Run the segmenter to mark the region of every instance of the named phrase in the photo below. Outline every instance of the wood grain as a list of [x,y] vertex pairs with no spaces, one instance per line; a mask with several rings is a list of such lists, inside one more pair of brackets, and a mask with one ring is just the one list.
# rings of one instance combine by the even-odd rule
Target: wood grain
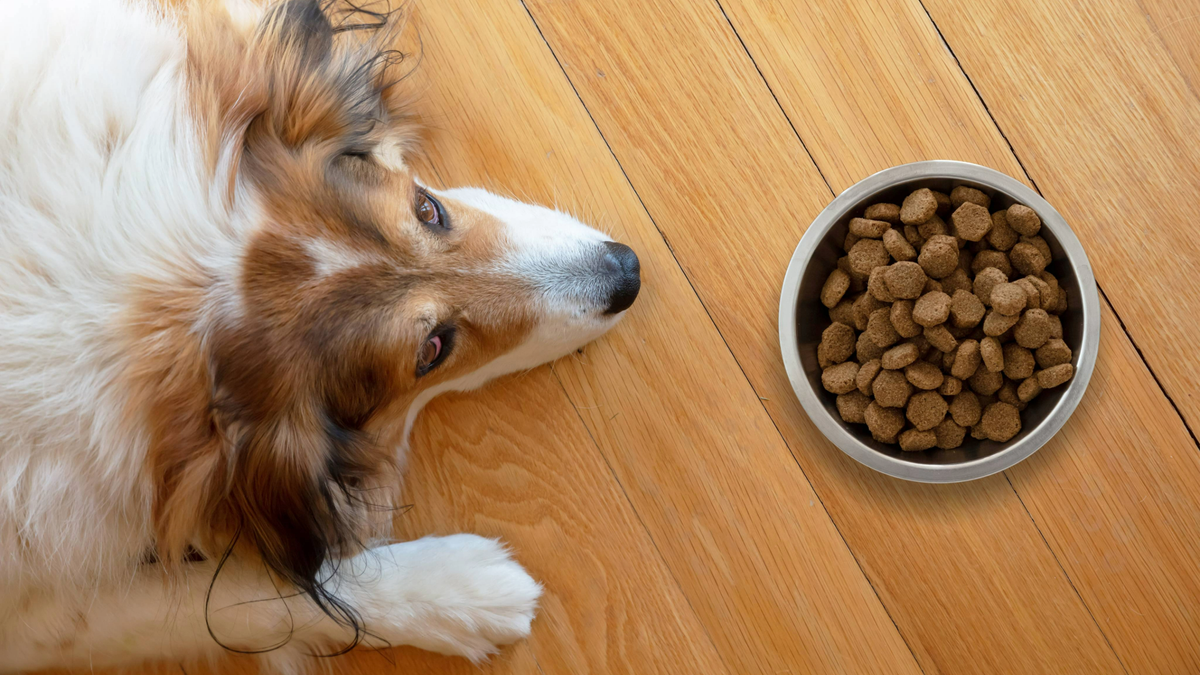
[[1195,385],[1200,359],[1192,338],[1200,305],[1200,280],[1194,273],[1200,254],[1200,242],[1189,225],[1195,218],[1190,202],[1200,171],[1200,102],[1136,0],[1095,3],[1050,3],[1028,0],[963,3],[932,0],[925,3],[1039,189],[1075,228],[1087,246],[1099,282],[1149,364],[1193,431],[1200,428],[1200,398]]
[[442,85],[431,89],[427,104],[442,115],[449,133],[433,132],[430,159],[447,183],[484,182],[497,175],[521,197],[550,201],[589,215],[637,251],[642,260],[643,294],[621,327],[579,359],[564,359],[555,369],[726,664],[735,672],[818,671],[863,672],[915,672],[917,666],[704,310],[534,26],[520,4],[450,2],[426,13],[426,73]]
[[[855,464],[822,439],[795,400],[778,355],[775,320],[779,284],[798,235],[832,196],[716,6],[685,2],[639,5],[629,2],[564,3],[535,0],[528,6],[619,160],[721,329],[724,336],[837,523],[926,672],[1121,672],[1120,664],[1003,476],[959,486],[921,486],[885,478]],[[862,38],[872,44],[891,45],[891,35]],[[895,163],[874,151],[879,163]],[[870,128],[855,132],[869,139]]]

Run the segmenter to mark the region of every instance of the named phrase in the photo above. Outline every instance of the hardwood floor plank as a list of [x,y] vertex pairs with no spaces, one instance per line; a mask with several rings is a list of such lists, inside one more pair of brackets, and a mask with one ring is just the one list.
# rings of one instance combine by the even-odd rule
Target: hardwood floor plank
[[[779,282],[800,232],[832,197],[715,6],[680,2],[643,6],[621,1],[578,3],[532,0],[528,6],[645,203],[776,422],[927,672],[1051,672],[1069,670],[1121,672],[1120,664],[1003,476],[959,486],[923,486],[894,481],[858,466],[820,438],[791,393],[777,350],[775,316]],[[876,130],[844,121],[843,134],[855,140],[839,168],[846,180],[864,164],[891,165],[890,150],[873,148],[860,158]],[[911,125],[936,116],[936,110],[911,113]],[[816,90],[813,99],[827,102],[834,94]],[[969,98],[955,103],[967,114],[971,111]],[[845,55],[863,50],[842,45]],[[975,125],[988,129],[986,116]],[[761,20],[781,21],[775,14]]]
[[1200,357],[1191,340],[1200,306],[1200,280],[1193,272],[1200,255],[1200,238],[1193,236],[1190,200],[1200,177],[1200,103],[1136,0],[1095,3],[1045,3],[1037,0],[985,1],[969,4],[928,0],[926,6],[1039,189],[1076,229],[1087,248],[1099,281],[1145,358],[1193,431],[1200,429],[1200,399],[1195,384]]
[[[917,672],[915,662],[700,303],[520,2],[478,3],[446,2],[422,14],[426,52],[420,76],[432,79],[424,105],[441,117],[434,126],[429,161],[445,181],[504,185],[524,198],[552,201],[592,218],[637,250],[642,262],[643,295],[620,327],[580,357],[561,360],[554,368],[725,662],[734,672],[817,671],[860,672]],[[539,662],[548,669],[545,654],[537,651]]]

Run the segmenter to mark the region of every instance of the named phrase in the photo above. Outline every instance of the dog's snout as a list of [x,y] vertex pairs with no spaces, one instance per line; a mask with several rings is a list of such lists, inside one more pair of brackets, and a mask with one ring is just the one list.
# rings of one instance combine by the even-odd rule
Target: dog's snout
[[616,242],[605,242],[604,263],[606,272],[612,276],[614,280],[605,314],[614,314],[624,311],[630,307],[638,295],[640,288],[640,263],[637,256],[631,248]]

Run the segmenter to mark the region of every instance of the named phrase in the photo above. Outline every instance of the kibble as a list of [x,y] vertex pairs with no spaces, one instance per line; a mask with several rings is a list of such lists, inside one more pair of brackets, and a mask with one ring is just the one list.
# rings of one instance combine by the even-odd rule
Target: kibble
[[935,365],[926,361],[917,361],[904,368],[906,379],[916,388],[922,390],[937,390],[943,383],[945,377],[941,370]]
[[914,302],[911,300],[898,300],[892,304],[889,317],[894,328],[899,335],[904,338],[912,338],[921,334],[923,330],[922,326],[914,321],[913,314]]
[[1021,424],[1019,412],[1015,406],[1001,401],[990,405],[984,410],[980,424],[983,428],[986,437],[990,440],[998,442],[1006,442],[1015,436],[1021,429]]
[[1069,363],[1065,363],[1042,370],[1037,373],[1037,379],[1040,386],[1044,389],[1050,389],[1065,383],[1073,377],[1074,371],[1073,365]]
[[878,203],[870,206],[865,210],[864,217],[868,219],[884,221],[893,225],[900,224],[900,215],[901,209],[899,205],[888,203]]
[[978,242],[986,236],[992,227],[992,219],[986,207],[974,202],[968,201],[958,206],[951,216],[951,220],[958,237],[971,242]]
[[897,408],[889,408],[881,406],[877,401],[872,401],[868,406],[864,414],[865,421],[875,440],[886,443],[895,443],[899,434],[905,425],[905,417],[903,411]]
[[942,396],[933,391],[923,391],[912,395],[907,408],[907,418],[918,430],[923,431],[930,430],[943,420],[949,407]]
[[881,238],[886,231],[890,229],[890,224],[886,221],[863,218],[852,218],[849,224],[849,232],[856,235],[861,238],[868,238],[877,239]]
[[842,420],[848,423],[861,424],[866,424],[865,411],[871,402],[870,398],[857,390],[836,396],[836,406]]
[[957,268],[959,251],[955,238],[942,234],[937,234],[928,238],[918,255],[918,262],[924,273],[933,278],[940,279],[950,275]]
[[847,325],[835,322],[823,331],[821,340],[818,346],[818,350],[823,350],[826,357],[833,363],[840,363],[845,361],[853,355],[855,350],[855,334],[853,328]]
[[825,368],[822,374],[822,383],[826,390],[834,394],[844,394],[848,393],[856,388],[856,378],[860,365],[851,361],[850,361]]
[[939,290],[922,295],[915,303],[912,313],[913,321],[924,327],[936,326],[945,322],[949,316],[951,305],[951,297]]
[[881,359],[881,364],[884,369],[891,370],[897,370],[902,369],[916,361],[920,355],[919,349],[913,343],[905,342],[889,349],[884,353]]
[[992,226],[987,236],[987,242],[995,249],[1001,251],[1008,251],[1016,244],[1020,235],[1007,223],[1006,211],[1002,210],[991,214]]
[[872,392],[876,402],[885,407],[894,408],[902,408],[907,404],[912,392],[912,387],[902,372],[890,370],[883,370],[876,376],[872,385]]
[[1003,353],[1003,348],[998,339],[994,337],[985,337],[980,343],[980,351],[983,364],[988,371],[995,372],[1002,372],[1004,368]]
[[1006,211],[1006,218],[1010,227],[1021,235],[1028,236],[1032,236],[1037,235],[1041,225],[1040,219],[1034,211],[1028,207],[1020,204],[1015,204]]
[[926,273],[921,265],[910,261],[901,261],[888,266],[884,279],[893,295],[899,299],[915,299],[919,297],[924,288],[927,278]]
[[937,434],[932,430],[923,431],[916,429],[908,429],[900,434],[898,439],[899,445],[902,451],[915,452],[927,450],[937,445]]
[[846,424],[864,424],[878,442],[898,445],[906,452],[959,448],[969,432],[972,438],[1006,442],[1021,431],[1020,413],[1045,390],[1064,384],[1073,377],[1072,351],[1063,339],[1061,314],[1070,302],[1065,289],[1046,268],[1054,259],[1048,242],[1040,235],[1041,221],[1032,210],[1018,204],[991,212],[990,196],[975,188],[959,185],[946,194],[924,188],[907,196],[901,204],[877,203],[850,220],[842,243],[846,252],[821,286],[820,300],[832,319],[816,348],[823,387],[836,397],[837,413]]

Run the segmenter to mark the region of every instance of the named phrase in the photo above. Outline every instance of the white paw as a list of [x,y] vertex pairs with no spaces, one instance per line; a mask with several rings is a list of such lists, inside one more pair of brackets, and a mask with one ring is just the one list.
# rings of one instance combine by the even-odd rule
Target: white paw
[[356,595],[371,632],[394,644],[406,644],[441,653],[462,656],[477,662],[496,652],[498,647],[527,637],[542,589],[509,554],[498,541],[467,534],[444,537],[427,537],[414,541],[372,549],[355,559],[360,586]]

